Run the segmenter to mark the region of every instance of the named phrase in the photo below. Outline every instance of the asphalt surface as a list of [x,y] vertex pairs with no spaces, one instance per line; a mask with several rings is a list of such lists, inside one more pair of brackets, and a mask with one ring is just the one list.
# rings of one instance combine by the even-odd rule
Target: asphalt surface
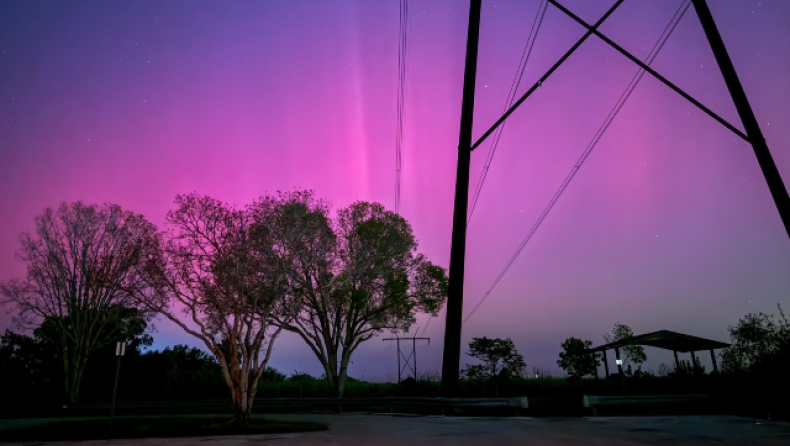
[[[490,446],[531,445],[550,446],[573,445],[762,445],[790,445],[790,423],[728,416],[599,417],[593,418],[494,418],[393,415],[348,413],[344,414],[279,414],[270,417],[282,420],[311,420],[328,424],[328,431],[306,433],[150,439],[105,440],[74,442],[3,442],[0,436],[0,445],[71,445],[120,446],[199,445],[203,446],[228,445],[312,445],[449,446],[479,445]],[[14,423],[35,424],[35,420],[19,420]]]

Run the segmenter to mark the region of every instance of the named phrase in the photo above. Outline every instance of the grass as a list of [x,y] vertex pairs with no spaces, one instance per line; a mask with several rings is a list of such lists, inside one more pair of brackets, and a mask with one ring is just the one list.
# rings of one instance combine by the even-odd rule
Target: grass
[[40,424],[2,430],[0,434],[6,441],[90,440],[116,438],[185,437],[196,436],[241,435],[303,432],[326,430],[327,426],[323,423],[311,422],[280,421],[253,415],[249,423],[242,427],[233,427],[229,422],[232,418],[227,415],[172,415],[168,416],[130,416],[114,417],[111,428],[110,417],[48,419]]

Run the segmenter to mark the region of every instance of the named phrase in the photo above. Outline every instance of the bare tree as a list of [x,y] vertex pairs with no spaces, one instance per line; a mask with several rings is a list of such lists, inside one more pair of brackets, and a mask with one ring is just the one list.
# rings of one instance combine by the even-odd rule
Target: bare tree
[[[148,286],[138,273],[139,267],[155,244],[156,228],[141,215],[125,211],[113,203],[100,206],[77,203],[59,205],[57,211],[49,208],[35,219],[35,233],[21,236],[22,249],[17,256],[28,265],[27,276],[24,280],[13,280],[0,287],[6,301],[16,305],[20,312],[15,321],[23,328],[32,328],[46,320],[50,337],[62,358],[65,398],[71,405],[79,402],[80,385],[90,353],[122,336],[123,320],[128,317],[129,311],[140,307],[130,294],[144,293]],[[143,311],[138,314],[148,321],[149,315]]]
[[[231,391],[235,420],[239,425],[248,421],[259,380],[270,358],[275,340],[282,329],[269,324],[271,313],[285,297],[288,283],[268,230],[254,227],[249,210],[234,209],[215,199],[193,194],[175,197],[176,208],[166,215],[169,231],[163,234],[162,257],[148,262],[146,273],[157,293],[139,296],[146,304],[203,342],[220,363],[225,381]],[[186,314],[188,321],[181,320],[180,313]]]
[[[384,329],[406,331],[414,322],[416,312],[436,314],[447,297],[447,277],[444,269],[432,264],[416,252],[417,245],[408,222],[396,214],[385,210],[380,204],[359,202],[339,211],[333,226],[328,217],[328,205],[316,200],[311,192],[298,192],[288,195],[288,201],[301,203],[302,213],[310,217],[303,220],[305,239],[289,239],[285,245],[288,255],[291,289],[287,307],[276,315],[277,325],[300,335],[323,365],[328,382],[335,396],[342,397],[350,358],[359,345]],[[298,227],[299,223],[295,221],[289,226]]]

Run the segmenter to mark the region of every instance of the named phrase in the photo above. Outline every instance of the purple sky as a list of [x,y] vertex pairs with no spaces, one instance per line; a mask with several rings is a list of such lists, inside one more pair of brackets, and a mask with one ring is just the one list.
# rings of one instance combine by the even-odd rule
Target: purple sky
[[[398,24],[398,1],[79,2],[18,1],[0,2],[0,282],[24,275],[24,265],[14,259],[20,232],[31,230],[34,216],[64,201],[111,202],[143,214],[159,227],[176,194],[197,191],[241,206],[268,191],[310,188],[339,208],[361,199],[394,205]],[[790,311],[790,244],[750,146],[649,75],[644,78],[547,219],[498,287],[464,327],[464,345],[474,336],[511,337],[529,365],[555,371],[560,342],[571,335],[599,343],[617,320],[630,325],[637,334],[665,328],[726,341],[727,327],[749,312],[776,312],[777,302]],[[475,305],[541,212],[635,72],[637,67],[593,36],[509,119],[468,233],[465,315]],[[439,264],[448,265],[468,2],[411,0],[401,213],[411,222],[423,253]],[[782,176],[790,182],[790,1],[709,0],[712,12]],[[483,1],[474,134],[479,136],[500,115],[539,1]],[[653,64],[655,69],[739,128],[740,122],[692,7]],[[646,56],[681,0],[626,1],[600,30],[640,58]],[[523,92],[583,34],[583,28],[549,6],[522,84]],[[354,354],[350,375],[385,381],[396,375],[394,348],[375,338]],[[283,370],[321,374],[319,364],[297,337],[286,335],[279,339],[271,365]],[[426,329],[432,343],[418,350],[421,371],[439,370],[445,313]],[[196,342],[170,323],[158,321],[155,347]],[[562,1],[588,22],[596,21],[612,1]],[[487,143],[473,153],[471,183],[476,183],[489,147]],[[672,354],[648,348],[651,369],[670,360]],[[0,329],[11,327],[10,315],[1,314]]]

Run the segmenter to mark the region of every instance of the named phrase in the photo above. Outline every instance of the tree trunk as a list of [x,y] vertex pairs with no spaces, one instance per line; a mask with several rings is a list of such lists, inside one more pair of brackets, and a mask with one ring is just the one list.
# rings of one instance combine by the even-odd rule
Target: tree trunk
[[69,406],[79,405],[81,381],[85,369],[87,364],[87,358],[75,356],[71,358],[67,358],[64,354],[64,391],[66,402]]
[[335,380],[335,386],[334,390],[335,396],[339,398],[343,397],[344,393],[344,389],[347,375],[347,369],[350,358],[350,355],[346,355],[344,352],[341,359],[340,369],[338,374]]
[[335,383],[333,393],[336,398],[342,398],[344,394],[344,390],[346,374],[345,371],[341,371],[335,379]]
[[239,385],[235,384],[231,389],[234,417],[233,424],[236,426],[243,426],[249,421],[251,409],[251,398],[247,398],[247,392]]
[[[334,355],[330,355],[328,361],[323,364],[325,371],[325,375],[332,397],[337,398],[342,397],[342,390],[339,392],[338,384],[339,382],[337,369],[331,366],[333,358],[337,357]],[[335,365],[338,362],[335,360]]]

